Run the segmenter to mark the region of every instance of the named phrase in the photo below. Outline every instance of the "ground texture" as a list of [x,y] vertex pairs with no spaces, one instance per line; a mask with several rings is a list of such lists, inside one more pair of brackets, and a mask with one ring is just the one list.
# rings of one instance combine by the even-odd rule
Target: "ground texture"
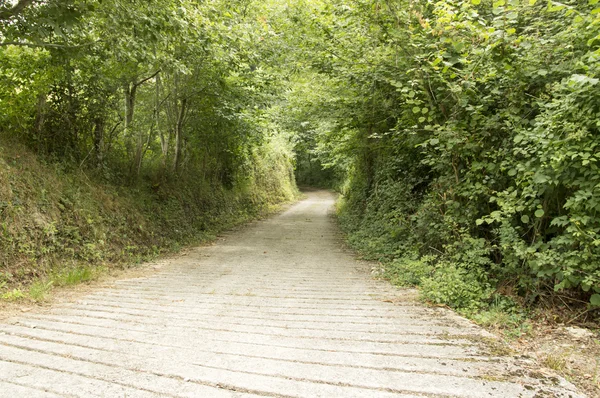
[[488,334],[466,320],[443,308],[428,308],[416,301],[412,290],[399,290],[371,277],[368,264],[357,261],[344,247],[330,214],[334,197],[328,192],[310,192],[307,198],[278,216],[229,234],[209,247],[201,247],[145,276],[117,281],[97,289],[73,303],[60,304],[45,312],[34,311],[0,322],[0,397],[104,396],[109,397],[249,397],[254,396],[291,397],[582,397],[565,381],[540,372],[530,359],[504,355]]

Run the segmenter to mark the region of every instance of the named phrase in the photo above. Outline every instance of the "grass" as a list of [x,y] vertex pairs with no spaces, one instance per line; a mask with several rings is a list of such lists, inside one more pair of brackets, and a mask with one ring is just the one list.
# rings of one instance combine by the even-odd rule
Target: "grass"
[[[111,183],[89,171],[89,175],[64,163],[54,163],[41,159],[18,143],[5,143],[0,136],[0,301],[28,300],[38,302],[46,300],[54,288],[71,286],[92,281],[109,268],[127,267],[154,259],[163,254],[178,252],[181,248],[212,240],[221,231],[271,213],[278,205],[295,199],[299,195],[288,173],[270,174],[270,163],[265,163],[252,174],[230,189],[213,182],[201,181],[193,176],[181,176],[176,180],[155,182],[151,173],[141,178],[138,185],[132,186]],[[258,183],[246,182],[256,178]]]
[[565,370],[567,363],[567,358],[566,360],[567,355],[563,353],[553,353],[548,355],[542,359],[542,364],[547,367],[556,371],[561,372]]
[[503,335],[509,339],[513,339],[521,337],[530,333],[533,327],[531,322],[525,313],[492,306],[490,309],[480,311],[470,315],[471,319],[480,325],[497,332],[502,331]]
[[105,267],[97,267],[82,266],[63,270],[56,273],[51,276],[51,282],[57,286],[71,286],[91,281],[97,279],[99,275],[100,275],[106,271]]
[[32,300],[36,302],[40,302],[45,301],[51,290],[53,285],[53,281],[37,281],[30,285],[27,296]]
[[52,273],[46,277],[37,279],[28,285],[28,288],[15,288],[2,294],[0,299],[11,302],[26,301],[32,301],[37,303],[46,301],[51,296],[52,290],[56,287],[67,287],[90,282],[97,279],[107,272],[107,268],[100,266],[77,266],[77,267],[62,269]]
[[15,289],[8,291],[4,293],[0,297],[2,299],[8,301],[18,301],[26,297],[25,296],[25,295],[21,289],[15,288]]

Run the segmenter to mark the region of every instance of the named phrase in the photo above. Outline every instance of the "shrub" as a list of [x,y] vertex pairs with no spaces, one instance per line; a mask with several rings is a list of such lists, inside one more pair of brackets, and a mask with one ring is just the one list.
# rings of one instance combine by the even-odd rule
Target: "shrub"
[[464,269],[448,263],[442,262],[437,265],[433,276],[421,279],[421,294],[423,298],[433,303],[440,304],[446,304],[455,309],[468,313],[482,308],[490,298],[492,293],[489,283],[480,281],[476,276]]
[[386,265],[386,270],[385,275],[393,284],[401,286],[417,286],[421,284],[422,279],[432,276],[435,269],[432,263],[435,257],[431,256],[426,256],[416,260],[414,257],[403,257],[392,261]]

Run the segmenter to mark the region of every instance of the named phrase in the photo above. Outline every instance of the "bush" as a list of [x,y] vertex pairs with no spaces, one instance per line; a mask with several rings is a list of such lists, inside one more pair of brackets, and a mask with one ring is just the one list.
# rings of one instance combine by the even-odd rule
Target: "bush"
[[[560,291],[578,305],[586,303],[600,314],[600,113],[600,75],[599,50],[600,16],[596,2],[569,1],[556,7],[547,7],[541,2],[413,2],[418,18],[407,17],[405,27],[395,27],[394,19],[364,17],[364,25],[386,29],[414,44],[415,52],[401,58],[375,55],[370,69],[350,68],[346,85],[357,97],[346,100],[337,112],[351,119],[327,136],[350,145],[329,161],[349,165],[341,221],[351,243],[372,258],[390,263],[390,279],[400,284],[417,284],[424,266],[417,256],[406,261],[406,252],[437,256],[443,261],[432,275],[423,280],[424,294],[434,301],[462,309],[487,299],[489,287],[509,286],[522,304],[535,304],[540,297]],[[500,20],[509,21],[510,29],[498,24]],[[368,92],[368,103],[361,100]]]
[[441,262],[437,266],[433,276],[421,279],[421,294],[423,298],[433,303],[440,304],[446,304],[453,308],[467,313],[475,311],[485,306],[492,293],[489,283],[480,281],[476,276],[464,269],[460,268],[448,263]]
[[386,265],[385,275],[393,284],[401,286],[419,286],[424,278],[432,277],[435,269],[432,263],[435,257],[431,256],[426,256],[419,259],[408,257],[404,257],[397,259],[395,259]]

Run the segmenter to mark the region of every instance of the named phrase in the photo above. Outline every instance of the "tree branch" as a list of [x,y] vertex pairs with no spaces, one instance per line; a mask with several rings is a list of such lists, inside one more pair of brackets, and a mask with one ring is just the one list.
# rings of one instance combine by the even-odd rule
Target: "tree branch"
[[135,83],[134,84],[134,85],[136,88],[142,84],[158,75],[161,71],[161,69],[158,69],[156,72],[149,76]]

